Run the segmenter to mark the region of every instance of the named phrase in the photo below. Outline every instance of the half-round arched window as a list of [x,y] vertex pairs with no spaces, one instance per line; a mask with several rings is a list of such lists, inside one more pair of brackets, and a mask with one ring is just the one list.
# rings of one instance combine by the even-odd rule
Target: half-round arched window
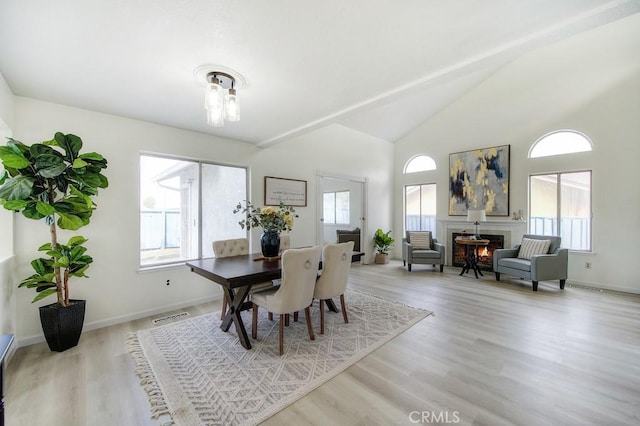
[[557,155],[580,152],[592,151],[592,142],[582,133],[572,130],[560,130],[546,134],[533,143],[529,151],[529,158],[533,158]]
[[434,160],[430,157],[426,155],[418,155],[409,160],[406,164],[404,169],[404,173],[410,173],[419,172],[423,171],[436,170],[436,164]]

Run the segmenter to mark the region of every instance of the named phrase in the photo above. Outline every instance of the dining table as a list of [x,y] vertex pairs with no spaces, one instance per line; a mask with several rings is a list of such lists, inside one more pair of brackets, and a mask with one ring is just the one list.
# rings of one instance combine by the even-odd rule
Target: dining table
[[[256,284],[280,279],[282,274],[282,262],[280,256],[273,258],[266,258],[261,254],[256,253],[220,258],[206,258],[185,262],[191,271],[218,284],[222,287],[224,295],[228,303],[228,309],[222,320],[220,328],[227,333],[233,323],[241,345],[247,349],[251,349],[251,343],[241,316],[241,311],[252,309],[252,304],[248,299],[251,287]],[[332,300],[328,300],[327,305],[330,310],[338,312],[337,308]],[[321,261],[318,268],[322,267]]]

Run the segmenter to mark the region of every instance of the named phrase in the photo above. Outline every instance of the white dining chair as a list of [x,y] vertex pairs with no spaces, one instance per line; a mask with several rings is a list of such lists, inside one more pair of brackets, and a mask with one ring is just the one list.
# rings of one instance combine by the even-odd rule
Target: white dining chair
[[315,340],[310,315],[310,307],[312,303],[321,251],[320,247],[316,246],[310,248],[290,249],[282,253],[282,275],[279,289],[271,289],[253,293],[250,297],[253,304],[252,329],[252,338],[257,339],[257,322],[259,305],[271,313],[279,315],[279,346],[280,356],[284,351],[284,332],[285,318],[288,318],[289,313],[296,312],[304,309],[309,336],[311,340]]
[[344,322],[348,324],[348,319],[344,295],[346,290],[353,252],[354,242],[350,241],[346,243],[332,244],[324,245],[322,257],[322,272],[315,285],[314,294],[314,299],[319,299],[320,315],[320,334],[324,334],[324,301],[335,297],[340,296],[341,305]]
[[[249,242],[247,238],[235,238],[237,239],[217,240],[212,243],[215,258],[222,258],[249,254]],[[251,292],[263,290],[274,286],[273,282],[269,281],[264,283],[254,284],[251,288]],[[224,292],[221,313],[221,319],[223,319],[227,311],[228,303],[226,292]]]

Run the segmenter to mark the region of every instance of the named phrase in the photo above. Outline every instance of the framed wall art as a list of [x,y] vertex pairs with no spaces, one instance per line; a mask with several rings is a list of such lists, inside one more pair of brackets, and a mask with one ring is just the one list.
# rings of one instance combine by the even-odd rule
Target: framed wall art
[[307,205],[307,181],[267,176],[264,176],[264,206],[278,206],[281,202],[286,205],[299,207],[303,207]]
[[487,216],[509,216],[509,183],[510,145],[499,146],[449,154],[449,216],[465,216],[468,209],[479,209],[484,208]]

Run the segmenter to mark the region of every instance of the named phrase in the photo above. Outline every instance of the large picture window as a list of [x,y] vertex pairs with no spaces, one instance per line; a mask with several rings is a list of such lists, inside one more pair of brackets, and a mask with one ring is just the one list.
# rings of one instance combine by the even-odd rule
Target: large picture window
[[350,224],[350,191],[338,191],[336,192],[325,192],[323,195],[323,216],[325,224]]
[[405,185],[405,231],[431,231],[435,238],[436,230],[436,184],[419,184],[415,185]]
[[532,234],[556,236],[561,236],[561,246],[572,250],[587,251],[592,251],[591,238],[591,171],[581,171],[577,172],[562,172],[529,176],[530,205],[529,218],[529,230]]
[[144,267],[183,262],[188,260],[213,256],[212,244],[214,240],[245,237],[247,233],[238,226],[238,218],[231,213],[238,202],[247,199],[246,190],[247,168],[215,164],[148,154],[142,154],[140,160],[140,266]]

